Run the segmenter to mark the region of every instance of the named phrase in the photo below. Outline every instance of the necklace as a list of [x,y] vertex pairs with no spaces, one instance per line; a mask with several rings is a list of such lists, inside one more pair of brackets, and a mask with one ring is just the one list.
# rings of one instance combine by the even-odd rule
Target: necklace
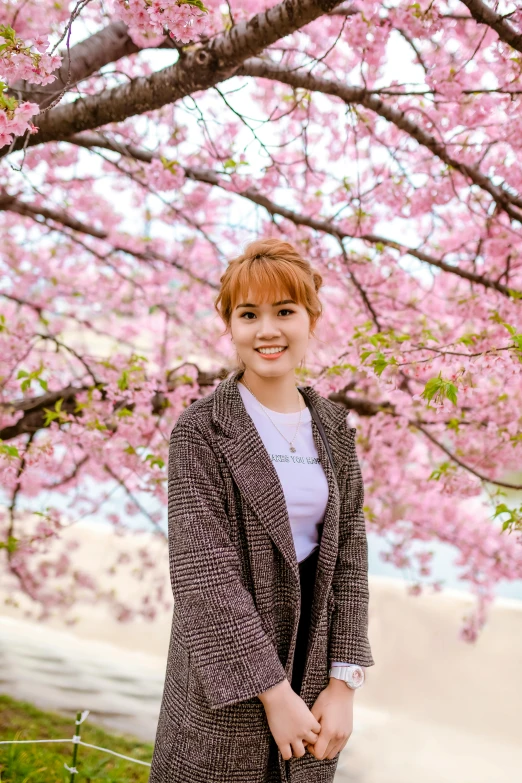
[[[242,377],[242,382],[254,397],[262,408],[271,422],[283,438],[289,443],[289,447],[291,452],[296,452],[296,449],[293,444],[294,441],[297,436],[301,422],[301,416],[302,408],[299,409],[299,418],[295,434],[290,442],[283,433],[279,429],[273,420],[270,416],[267,409],[260,402]],[[300,404],[300,394],[298,390],[297,390],[299,402]]]

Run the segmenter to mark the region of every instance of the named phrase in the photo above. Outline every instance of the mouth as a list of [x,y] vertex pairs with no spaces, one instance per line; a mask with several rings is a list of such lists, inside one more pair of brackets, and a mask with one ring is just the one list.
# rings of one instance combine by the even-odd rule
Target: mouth
[[289,346],[283,346],[280,350],[276,351],[272,351],[267,353],[263,352],[258,349],[255,349],[260,355],[261,356],[266,359],[274,359],[282,355],[287,348]]

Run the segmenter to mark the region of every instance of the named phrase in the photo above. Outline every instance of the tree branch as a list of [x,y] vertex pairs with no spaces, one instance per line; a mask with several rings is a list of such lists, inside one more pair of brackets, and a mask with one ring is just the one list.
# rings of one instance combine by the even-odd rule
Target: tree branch
[[[51,392],[38,396],[8,403],[0,403],[0,407],[12,412],[23,411],[24,415],[13,424],[0,429],[0,437],[1,441],[8,441],[26,432],[33,436],[36,431],[45,428],[45,408],[53,408],[58,400],[63,399],[61,409],[64,413],[73,414],[76,406],[76,395],[81,392],[89,391],[87,386],[70,386],[63,389]],[[345,405],[348,410],[353,410],[362,416],[372,416],[384,410],[392,412],[394,407],[387,403],[377,404],[359,397],[349,398],[336,392],[329,397],[335,401]],[[196,367],[198,373],[197,382],[199,388],[210,387],[217,381],[227,377],[229,370],[223,369],[214,372],[202,370],[192,363],[188,363]],[[163,394],[159,392],[153,395],[151,402],[151,409],[152,415],[162,415],[165,411],[166,400]],[[167,384],[169,390],[174,389],[182,383],[186,383],[185,376],[176,376],[173,370],[168,373]],[[135,403],[118,401],[115,405],[115,409],[125,405],[129,410],[133,410]],[[98,384],[98,388],[103,392],[104,384]],[[75,415],[81,418],[81,410]],[[187,363],[175,368],[178,370]]]
[[[42,205],[35,206],[0,191],[0,211],[9,211],[25,217],[29,217],[39,223],[38,217],[55,222],[70,229],[93,237],[97,239],[110,241],[110,236],[107,231],[90,226],[70,215],[65,211],[46,207]],[[219,285],[193,273],[178,262],[156,251],[148,249],[141,252],[132,250],[126,247],[110,243],[113,250],[130,255],[144,261],[157,260],[174,267],[185,274],[196,282],[217,289]]]
[[336,96],[348,105],[355,103],[364,106],[387,120],[406,133],[452,168],[458,171],[464,176],[489,194],[501,209],[505,211],[512,219],[522,222],[522,198],[494,185],[491,180],[476,168],[468,165],[451,156],[443,142],[437,139],[407,117],[404,112],[386,103],[376,95],[362,87],[348,87],[328,79],[310,74],[299,72],[266,59],[249,58],[237,69],[236,74],[279,81],[294,87]]
[[489,7],[481,0],[460,0],[469,10],[474,19],[479,23],[489,26],[496,32],[501,40],[520,52],[522,52],[522,33],[517,32],[506,18]]
[[[12,410],[25,410],[24,416],[13,425],[0,429],[0,439],[6,441],[24,433],[29,433],[32,441],[37,430],[45,428],[44,419],[44,408],[54,404],[60,399],[64,400],[61,410],[73,414],[76,403],[75,396],[78,392],[87,390],[86,387],[70,387],[33,398],[15,402],[10,405],[3,404],[2,407],[8,407]],[[334,392],[327,397],[337,403],[345,406],[347,411],[353,410],[360,416],[369,417],[385,412],[393,416],[399,416],[394,405],[388,402],[378,403],[362,398],[349,396],[342,392]],[[423,432],[430,441],[444,451],[449,458],[481,480],[500,486],[519,490],[522,486],[489,478],[472,467],[468,466],[426,430],[425,426],[428,422],[412,419],[406,422]],[[214,372],[202,371],[198,370],[198,387],[213,386],[216,380],[221,380],[229,374],[227,369]],[[160,415],[164,414],[166,401],[163,393],[156,393],[152,399],[152,415]],[[186,383],[183,376],[176,378],[169,373],[169,388],[174,388],[181,383]],[[134,404],[129,402],[124,404],[129,410],[133,410]],[[121,407],[124,403],[117,402],[114,409]],[[120,483],[122,482],[109,470],[112,476]],[[187,399],[187,405],[195,400]],[[446,422],[436,421],[439,426]],[[75,415],[82,416],[81,411]]]
[[[92,96],[85,96],[69,104],[57,106],[46,114],[39,114],[33,122],[40,130],[27,139],[27,146],[32,146],[68,136],[83,130],[88,130],[160,108],[192,93],[206,89],[232,77],[245,58],[259,54],[267,47],[332,10],[339,4],[339,0],[284,0],[279,4],[254,16],[250,20],[238,23],[228,31],[217,36],[206,44],[182,51],[176,63],[147,77],[138,77],[128,83]],[[12,147],[6,145],[0,157],[25,145],[20,137]]]
[[[495,290],[508,297],[512,296],[513,289],[487,277],[457,267],[418,249],[409,247],[393,240],[374,234],[356,234],[343,231],[330,220],[305,216],[279,205],[253,188],[247,188],[234,194],[265,208],[272,215],[279,215],[298,225],[304,225],[317,231],[329,234],[340,240],[347,238],[359,239],[374,245],[379,244],[404,252],[421,261],[484,287]],[[158,154],[126,143],[122,143],[103,134],[91,133],[83,133],[63,140],[86,148],[99,147],[148,163],[159,156]],[[202,182],[217,187],[223,187],[219,176],[211,170],[182,166],[187,178]]]

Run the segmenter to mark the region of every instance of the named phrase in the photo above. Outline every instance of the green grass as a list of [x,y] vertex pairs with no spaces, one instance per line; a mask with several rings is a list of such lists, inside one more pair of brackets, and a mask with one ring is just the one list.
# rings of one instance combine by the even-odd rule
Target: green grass
[[[46,743],[30,745],[0,745],[0,783],[70,783],[70,773],[64,768],[64,761],[71,767],[74,744],[70,743]],[[69,716],[55,712],[42,711],[27,702],[15,700],[5,695],[0,695],[0,740],[21,740],[65,738],[74,736],[76,714]],[[151,768],[123,760],[106,753],[79,745],[77,754],[75,783],[89,783],[103,780],[107,783],[147,783]],[[82,741],[112,750],[142,761],[151,762],[154,744],[143,742],[127,735],[114,734],[92,723],[89,715],[79,727]]]

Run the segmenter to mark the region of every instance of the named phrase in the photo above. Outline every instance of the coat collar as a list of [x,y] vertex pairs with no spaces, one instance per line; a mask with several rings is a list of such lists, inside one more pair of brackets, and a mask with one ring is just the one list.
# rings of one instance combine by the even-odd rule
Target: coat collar
[[[227,379],[220,382],[213,393],[212,420],[217,432],[217,440],[239,490],[287,562],[299,587],[299,570],[284,493],[276,470],[253,421],[247,412],[236,382],[243,371],[237,370]],[[319,458],[324,470],[329,488],[329,495],[325,513],[316,576],[317,605],[321,607],[326,601],[337,559],[340,499],[338,485],[324,444],[316,424],[312,419],[312,431]],[[336,463],[336,473],[340,467],[338,460],[344,452],[341,439],[346,436],[346,410],[321,396],[310,386],[303,386],[305,391],[317,409],[327,435]],[[319,615],[313,612],[312,625],[317,621]]]

